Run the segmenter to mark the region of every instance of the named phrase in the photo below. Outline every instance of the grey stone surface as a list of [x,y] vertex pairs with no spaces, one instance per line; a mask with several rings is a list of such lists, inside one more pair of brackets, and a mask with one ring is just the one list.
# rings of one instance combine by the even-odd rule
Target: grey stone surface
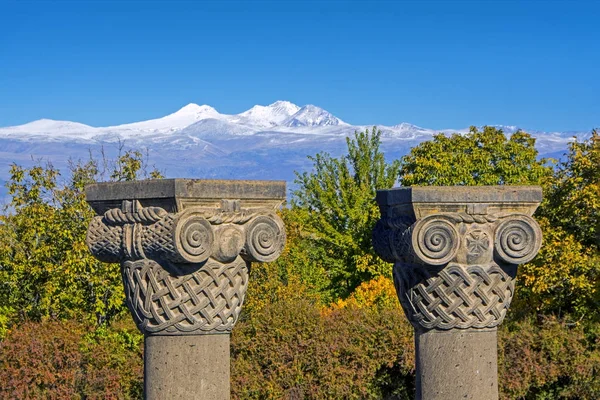
[[496,330],[472,329],[453,331],[430,330],[423,332],[415,331],[416,362],[417,366],[416,387],[416,400],[423,400],[434,399],[439,400],[467,399],[478,400],[498,399],[497,368],[497,343]]
[[230,396],[230,364],[229,355],[230,335],[215,335],[183,336],[150,336],[145,339],[144,395],[147,400],[228,400]]
[[377,202],[381,205],[392,205],[404,203],[436,203],[440,202],[447,203],[512,202],[540,202],[542,198],[542,192],[541,187],[535,186],[420,186],[402,187],[377,191]]
[[[236,322],[242,307],[248,280],[249,262],[271,262],[279,256],[285,244],[285,227],[275,210],[285,198],[285,185],[282,191],[278,182],[257,181],[254,190],[251,181],[237,181],[151,180],[143,182],[125,182],[92,185],[87,192],[95,202],[96,210],[104,212],[92,220],[88,228],[87,243],[93,255],[103,262],[121,262],[127,303],[140,330],[147,335],[201,334],[230,331]],[[230,196],[214,201],[214,194],[224,195],[224,188],[231,189]],[[148,196],[173,190],[170,197],[153,198]],[[181,204],[171,209],[164,208],[165,200]],[[121,198],[119,207],[114,206],[118,195],[129,196]],[[141,194],[132,191],[139,187],[145,188]],[[217,192],[210,192],[215,186],[221,185]],[[102,194],[100,188],[105,188],[107,192]]]
[[88,201],[99,215],[90,222],[87,234],[87,245],[94,256],[103,262],[119,262],[121,266],[127,304],[137,326],[145,335],[145,389],[147,399],[229,399],[229,333],[239,318],[247,287],[250,262],[272,262],[282,253],[286,237],[283,222],[275,211],[286,198],[285,182],[172,179],[93,184],[88,187],[86,193]]
[[161,179],[124,182],[108,182],[92,184],[86,187],[86,199],[98,214],[104,214],[108,209],[120,206],[121,200],[139,200],[141,204],[145,206],[149,204],[162,205],[170,211],[177,212],[189,205],[195,206],[200,204],[217,205],[224,199],[240,199],[245,204],[256,206],[272,205],[276,206],[282,203],[286,197],[286,181],[220,180],[177,179]]
[[[422,400],[464,398],[497,399],[495,328],[504,320],[515,290],[514,280],[518,266],[533,259],[541,247],[542,234],[537,222],[531,217],[541,200],[541,188],[529,186],[486,186],[480,187],[423,187],[401,188],[378,192],[377,197],[382,217],[373,230],[373,247],[383,259],[394,263],[393,277],[399,299],[407,317],[417,332],[417,372]],[[459,351],[471,340],[481,357],[476,359],[470,351]],[[483,371],[486,375],[474,377],[473,371]],[[463,392],[470,382],[472,392]]]

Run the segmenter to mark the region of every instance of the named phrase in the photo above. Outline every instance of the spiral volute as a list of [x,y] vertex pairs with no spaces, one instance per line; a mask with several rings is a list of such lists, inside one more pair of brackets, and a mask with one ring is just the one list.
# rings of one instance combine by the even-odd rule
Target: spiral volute
[[278,258],[284,248],[286,236],[283,221],[276,214],[270,215],[261,215],[254,218],[249,222],[246,228],[246,242],[244,248],[243,256],[251,261],[266,262],[271,262]]
[[537,254],[541,246],[542,232],[537,222],[532,218],[526,215],[518,215],[504,220],[497,226],[495,233],[495,251],[498,257],[503,261],[510,264],[522,264],[531,261]]
[[430,216],[419,221],[414,225],[412,235],[412,247],[415,255],[422,263],[433,265],[440,265],[447,264],[455,257],[459,247],[459,235],[454,225],[445,219],[435,216]]

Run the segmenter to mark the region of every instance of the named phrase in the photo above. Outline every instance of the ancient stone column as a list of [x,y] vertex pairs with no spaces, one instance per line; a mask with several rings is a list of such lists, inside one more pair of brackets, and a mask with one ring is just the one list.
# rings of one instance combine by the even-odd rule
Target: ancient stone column
[[95,184],[86,187],[87,200],[98,215],[90,224],[87,235],[87,243],[93,255],[103,262],[120,263],[128,307],[137,326],[145,336],[144,391],[145,399],[193,399],[218,400],[230,398],[230,333],[240,314],[248,282],[250,262],[271,262],[279,256],[285,244],[284,222],[273,212],[284,202],[286,194],[285,181],[234,181],[171,179]]
[[497,327],[504,319],[514,293],[514,281],[518,265],[530,261],[537,253],[541,245],[542,235],[537,222],[531,217],[542,198],[541,188],[528,186],[486,186],[480,187],[411,187],[377,191],[377,199],[382,217],[375,227],[373,237],[375,249],[382,258],[394,263],[393,274],[398,297],[405,313],[415,330],[416,362],[416,400],[447,400],[462,399],[493,400],[498,398],[497,373]]

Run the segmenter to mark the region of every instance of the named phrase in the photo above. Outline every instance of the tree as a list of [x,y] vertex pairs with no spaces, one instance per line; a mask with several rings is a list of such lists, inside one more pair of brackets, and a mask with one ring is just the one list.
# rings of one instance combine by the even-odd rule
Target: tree
[[[39,164],[27,169],[13,164],[10,171],[11,175],[7,185],[11,200],[5,215],[0,216],[0,306],[0,338],[12,323],[25,320],[39,320],[49,317],[68,319],[72,318],[87,319],[93,318],[99,325],[124,312],[122,284],[118,265],[103,264],[92,257],[85,243],[87,226],[94,213],[85,201],[84,187],[102,177],[108,172],[99,170],[97,161],[91,159],[86,162],[72,162],[66,183],[59,184],[60,172],[50,165]],[[141,152],[127,151],[119,156],[110,175],[113,180],[137,179],[143,164]],[[152,171],[153,176],[159,176],[158,171]]]
[[520,275],[526,288],[518,294],[521,306],[531,308],[537,312],[562,314],[567,313],[572,314],[577,320],[599,318],[596,311],[600,304],[600,135],[597,130],[593,130],[590,138],[581,142],[576,139],[570,145],[566,161],[560,164],[546,186],[544,200],[538,211],[539,219],[544,232],[544,244],[537,258],[521,268]]
[[525,132],[519,131],[507,138],[500,129],[485,126],[482,131],[472,126],[466,135],[456,134],[449,136],[442,134],[435,135],[432,140],[426,141],[411,149],[410,153],[402,158],[400,173],[400,182],[402,186],[427,185],[449,186],[454,185],[515,185],[538,184],[551,175],[552,169],[546,165],[546,160],[538,160],[538,153],[535,147],[535,139]]
[[346,296],[362,282],[369,280],[374,276],[390,273],[390,266],[375,255],[371,242],[372,228],[380,215],[379,210],[374,200],[377,189],[391,188],[397,180],[399,161],[388,164],[380,150],[380,140],[381,132],[374,127],[371,131],[355,132],[354,138],[347,138],[348,154],[335,159],[326,153],[320,153],[313,157],[309,157],[313,162],[313,171],[298,174],[295,182],[299,188],[293,192],[292,210],[300,221],[306,233],[305,238],[309,246],[320,253],[324,267],[330,277],[333,296]]
[[576,139],[570,144],[566,162],[561,163],[555,174],[555,179],[552,181],[546,196],[547,200],[543,205],[541,212],[551,220],[552,224],[562,227],[577,238],[584,246],[596,248],[600,247],[600,134],[599,130],[593,130],[589,139],[580,142]]

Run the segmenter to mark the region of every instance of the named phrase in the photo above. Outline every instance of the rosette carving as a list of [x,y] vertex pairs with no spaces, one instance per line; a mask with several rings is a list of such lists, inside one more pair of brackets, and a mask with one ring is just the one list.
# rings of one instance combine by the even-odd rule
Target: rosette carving
[[511,264],[522,264],[531,261],[536,255],[541,247],[542,237],[541,229],[536,221],[531,217],[524,215],[518,215],[506,219],[500,223],[496,229],[495,236],[495,250],[500,259],[505,262]]

